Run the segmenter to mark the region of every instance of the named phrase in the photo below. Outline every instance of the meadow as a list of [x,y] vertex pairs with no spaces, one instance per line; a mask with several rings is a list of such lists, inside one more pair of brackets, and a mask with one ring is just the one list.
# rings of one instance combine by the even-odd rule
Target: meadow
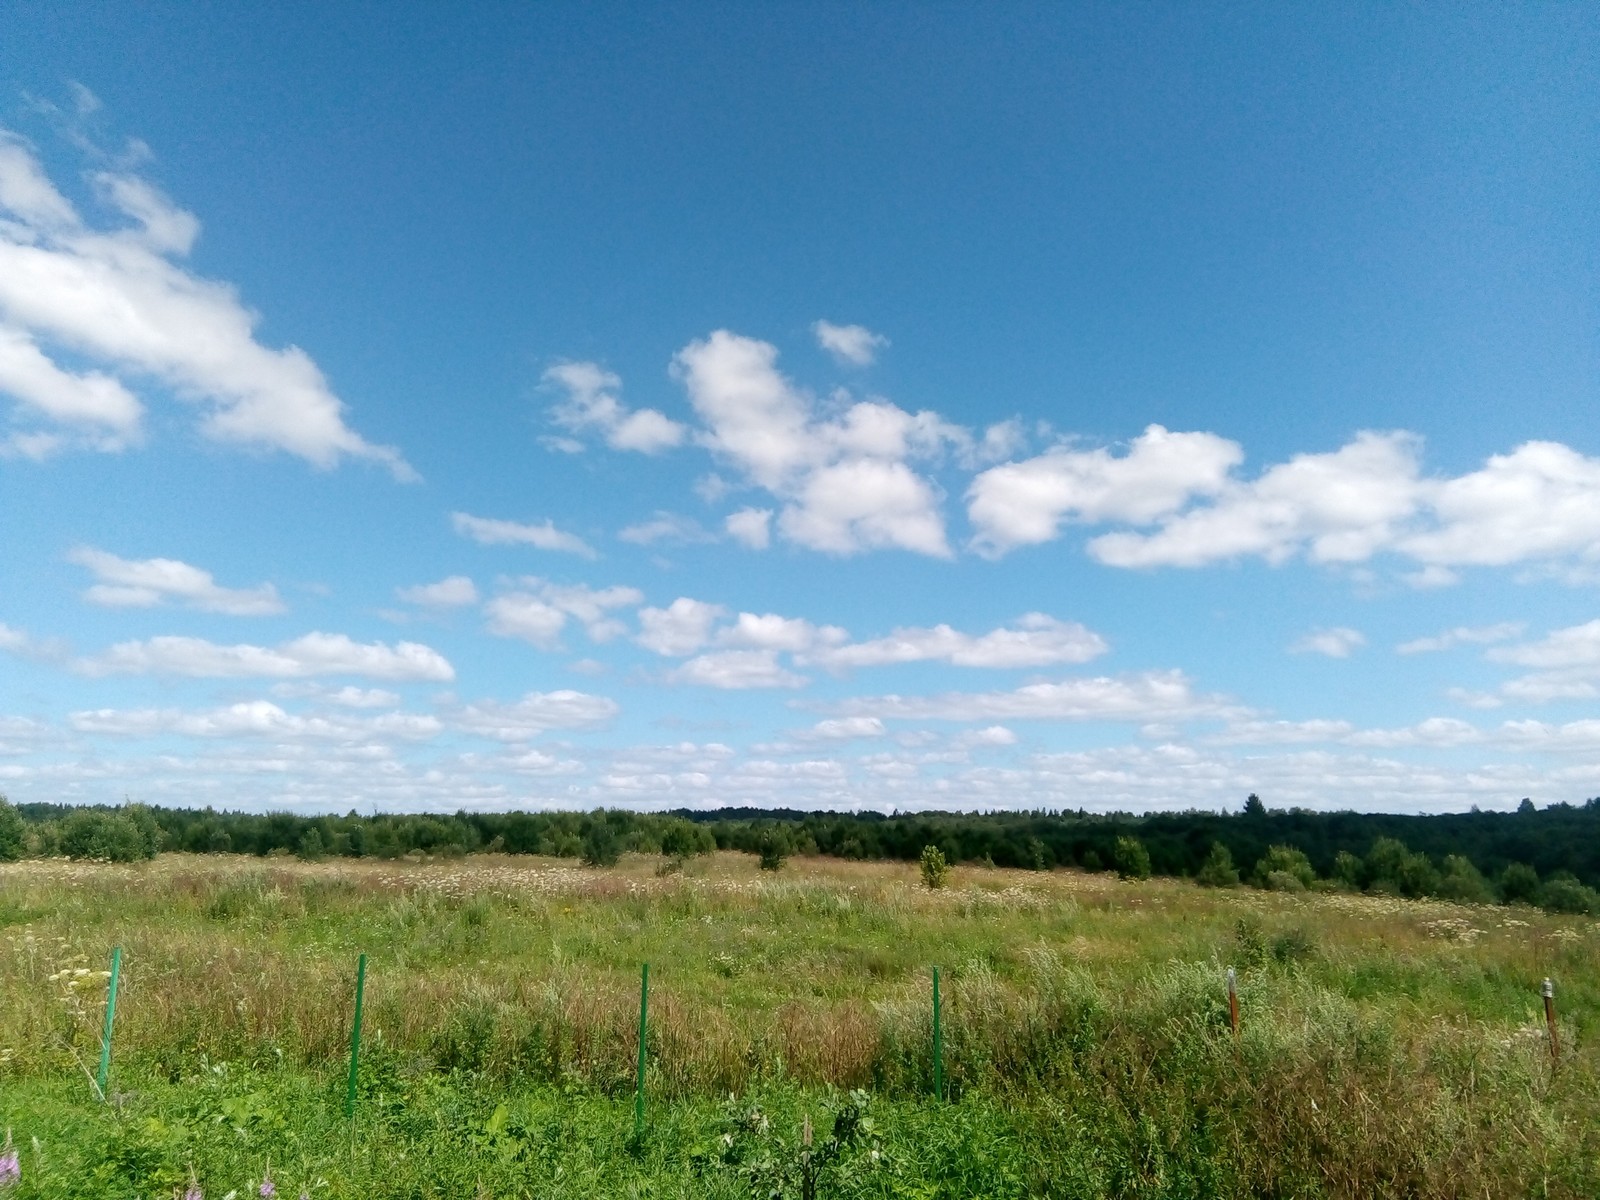
[[[922,887],[916,865],[801,858],[764,873],[750,855],[726,852],[680,862],[633,854],[611,869],[485,854],[425,861],[329,861],[168,854],[131,866],[42,860],[0,866],[0,1119],[19,1158],[14,1197],[257,1196],[266,1176],[287,1197],[906,1196],[1600,1196],[1600,922],[1517,906],[1465,905],[1336,892],[1273,892],[1075,872],[956,867],[943,889]],[[124,947],[110,1083],[103,1103],[94,1089],[109,953]],[[356,963],[368,954],[362,1063],[353,1120],[343,1110]],[[640,964],[650,962],[645,1134],[633,1136]],[[944,1096],[934,1096],[930,978],[941,968]],[[1559,1051],[1553,1057],[1538,992],[1545,976],[1556,981]],[[1237,970],[1241,1029],[1231,1030],[1224,978]]]

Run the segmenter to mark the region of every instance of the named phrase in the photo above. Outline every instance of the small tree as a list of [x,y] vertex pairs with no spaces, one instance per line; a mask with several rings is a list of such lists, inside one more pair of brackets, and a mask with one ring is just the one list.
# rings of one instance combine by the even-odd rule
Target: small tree
[[1503,903],[1533,903],[1538,895],[1540,883],[1539,876],[1533,867],[1523,863],[1512,863],[1506,867],[1500,878],[1500,892]]
[[772,828],[763,829],[757,840],[757,849],[760,869],[775,872],[781,869],[787,855],[787,848],[782,837]]
[[1256,886],[1280,891],[1300,891],[1309,888],[1316,878],[1315,872],[1303,851],[1291,846],[1275,845],[1269,847],[1255,868],[1252,881]]
[[1124,879],[1148,879],[1151,874],[1151,863],[1148,851],[1142,842],[1137,838],[1125,835],[1117,838],[1113,848],[1113,863],[1120,877]]
[[921,878],[924,886],[930,889],[939,889],[944,887],[948,880],[949,867],[946,858],[937,846],[929,845],[924,847],[921,856]]
[[5,796],[0,795],[0,861],[15,861],[23,857],[25,850],[25,832],[23,820],[17,808],[7,800]]
[[1240,883],[1240,876],[1228,848],[1220,842],[1213,842],[1207,858],[1197,873],[1196,881],[1203,886],[1212,887],[1237,887]]
[[1447,855],[1443,861],[1439,885],[1439,895],[1447,899],[1465,903],[1484,904],[1493,902],[1492,890],[1475,864],[1463,855]]
[[590,820],[582,838],[581,861],[584,866],[607,867],[615,865],[620,857],[620,846],[614,830],[603,815],[598,815]]

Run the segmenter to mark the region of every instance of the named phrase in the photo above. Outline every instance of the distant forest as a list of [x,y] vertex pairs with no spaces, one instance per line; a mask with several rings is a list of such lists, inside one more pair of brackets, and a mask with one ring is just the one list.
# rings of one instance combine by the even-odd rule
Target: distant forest
[[1047,870],[1058,866],[1142,876],[1189,877],[1207,885],[1368,891],[1484,902],[1525,902],[1564,912],[1600,912],[1600,798],[1537,809],[1527,800],[1515,811],[1415,815],[1270,809],[1252,794],[1238,813],[1186,812],[1139,815],[1078,812],[907,813],[893,815],[737,808],[653,813],[626,811],[313,816],[125,806],[92,808],[0,801],[0,861],[55,856],[128,862],[164,851],[389,859],[488,852],[547,855],[606,865],[625,852],[662,855],[667,871],[698,854],[727,848],[759,855],[764,866],[777,868],[788,855],[819,854],[858,860],[918,861],[930,846],[951,863]]

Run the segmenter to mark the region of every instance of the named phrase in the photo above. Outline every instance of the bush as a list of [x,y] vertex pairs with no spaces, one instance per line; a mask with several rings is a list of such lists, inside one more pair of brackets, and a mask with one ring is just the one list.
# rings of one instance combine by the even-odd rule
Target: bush
[[1305,891],[1316,881],[1316,874],[1304,852],[1292,846],[1275,845],[1269,848],[1256,865],[1252,879],[1256,886],[1283,891]]
[[710,831],[687,820],[679,819],[671,822],[661,836],[661,852],[670,858],[685,859],[693,856],[714,852],[716,848],[715,838]]
[[1126,880],[1133,879],[1143,880],[1151,876],[1151,863],[1147,848],[1139,839],[1129,836],[1121,836],[1116,839],[1113,849],[1113,863],[1120,877]]
[[930,889],[939,889],[944,887],[948,881],[949,867],[944,855],[937,846],[929,845],[924,847],[921,856],[921,877],[923,885]]
[[615,865],[620,857],[620,844],[611,824],[601,815],[597,815],[589,821],[583,836],[580,858],[583,865],[594,867],[607,867]]
[[1221,842],[1213,842],[1207,858],[1196,875],[1196,881],[1203,886],[1212,887],[1234,887],[1240,884],[1240,875],[1233,861],[1230,851]]
[[1540,889],[1537,897],[1539,906],[1549,912],[1567,914],[1600,914],[1600,892],[1584,885],[1568,872],[1556,872]]
[[1364,865],[1358,856],[1346,850],[1340,850],[1335,856],[1332,874],[1332,878],[1342,885],[1353,890],[1358,890],[1362,887],[1364,874]]
[[1439,874],[1425,854],[1412,851],[1396,838],[1378,837],[1374,842],[1365,861],[1365,884],[1372,889],[1413,898],[1436,893],[1439,885]]
[[1493,902],[1493,893],[1487,881],[1475,865],[1463,855],[1449,855],[1444,859],[1439,884],[1438,893],[1441,897],[1463,903],[1485,904]]
[[149,810],[141,805],[130,805],[118,810],[79,808],[61,820],[59,830],[61,852],[71,858],[132,862],[153,858],[160,848],[160,830]]
[[775,830],[769,828],[763,830],[757,840],[757,852],[759,856],[759,866],[762,870],[775,872],[781,869],[787,856],[787,847],[781,835]]
[[16,861],[23,857],[25,850],[25,831],[20,813],[4,796],[0,794],[0,861]]
[[1537,873],[1532,866],[1521,863],[1512,863],[1506,867],[1500,878],[1500,892],[1502,901],[1507,904],[1518,903],[1534,903],[1538,895],[1540,881]]

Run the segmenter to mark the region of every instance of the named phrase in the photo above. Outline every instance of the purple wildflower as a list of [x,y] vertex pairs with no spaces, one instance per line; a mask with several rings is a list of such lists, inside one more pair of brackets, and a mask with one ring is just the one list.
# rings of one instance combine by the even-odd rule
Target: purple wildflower
[[277,1195],[277,1188],[268,1174],[263,1180],[259,1188],[259,1196],[265,1200],[269,1200]]
[[191,1182],[183,1194],[183,1200],[204,1200],[204,1194],[197,1182]]
[[19,1153],[14,1149],[9,1148],[0,1153],[0,1188],[9,1188],[19,1182],[21,1177]]

